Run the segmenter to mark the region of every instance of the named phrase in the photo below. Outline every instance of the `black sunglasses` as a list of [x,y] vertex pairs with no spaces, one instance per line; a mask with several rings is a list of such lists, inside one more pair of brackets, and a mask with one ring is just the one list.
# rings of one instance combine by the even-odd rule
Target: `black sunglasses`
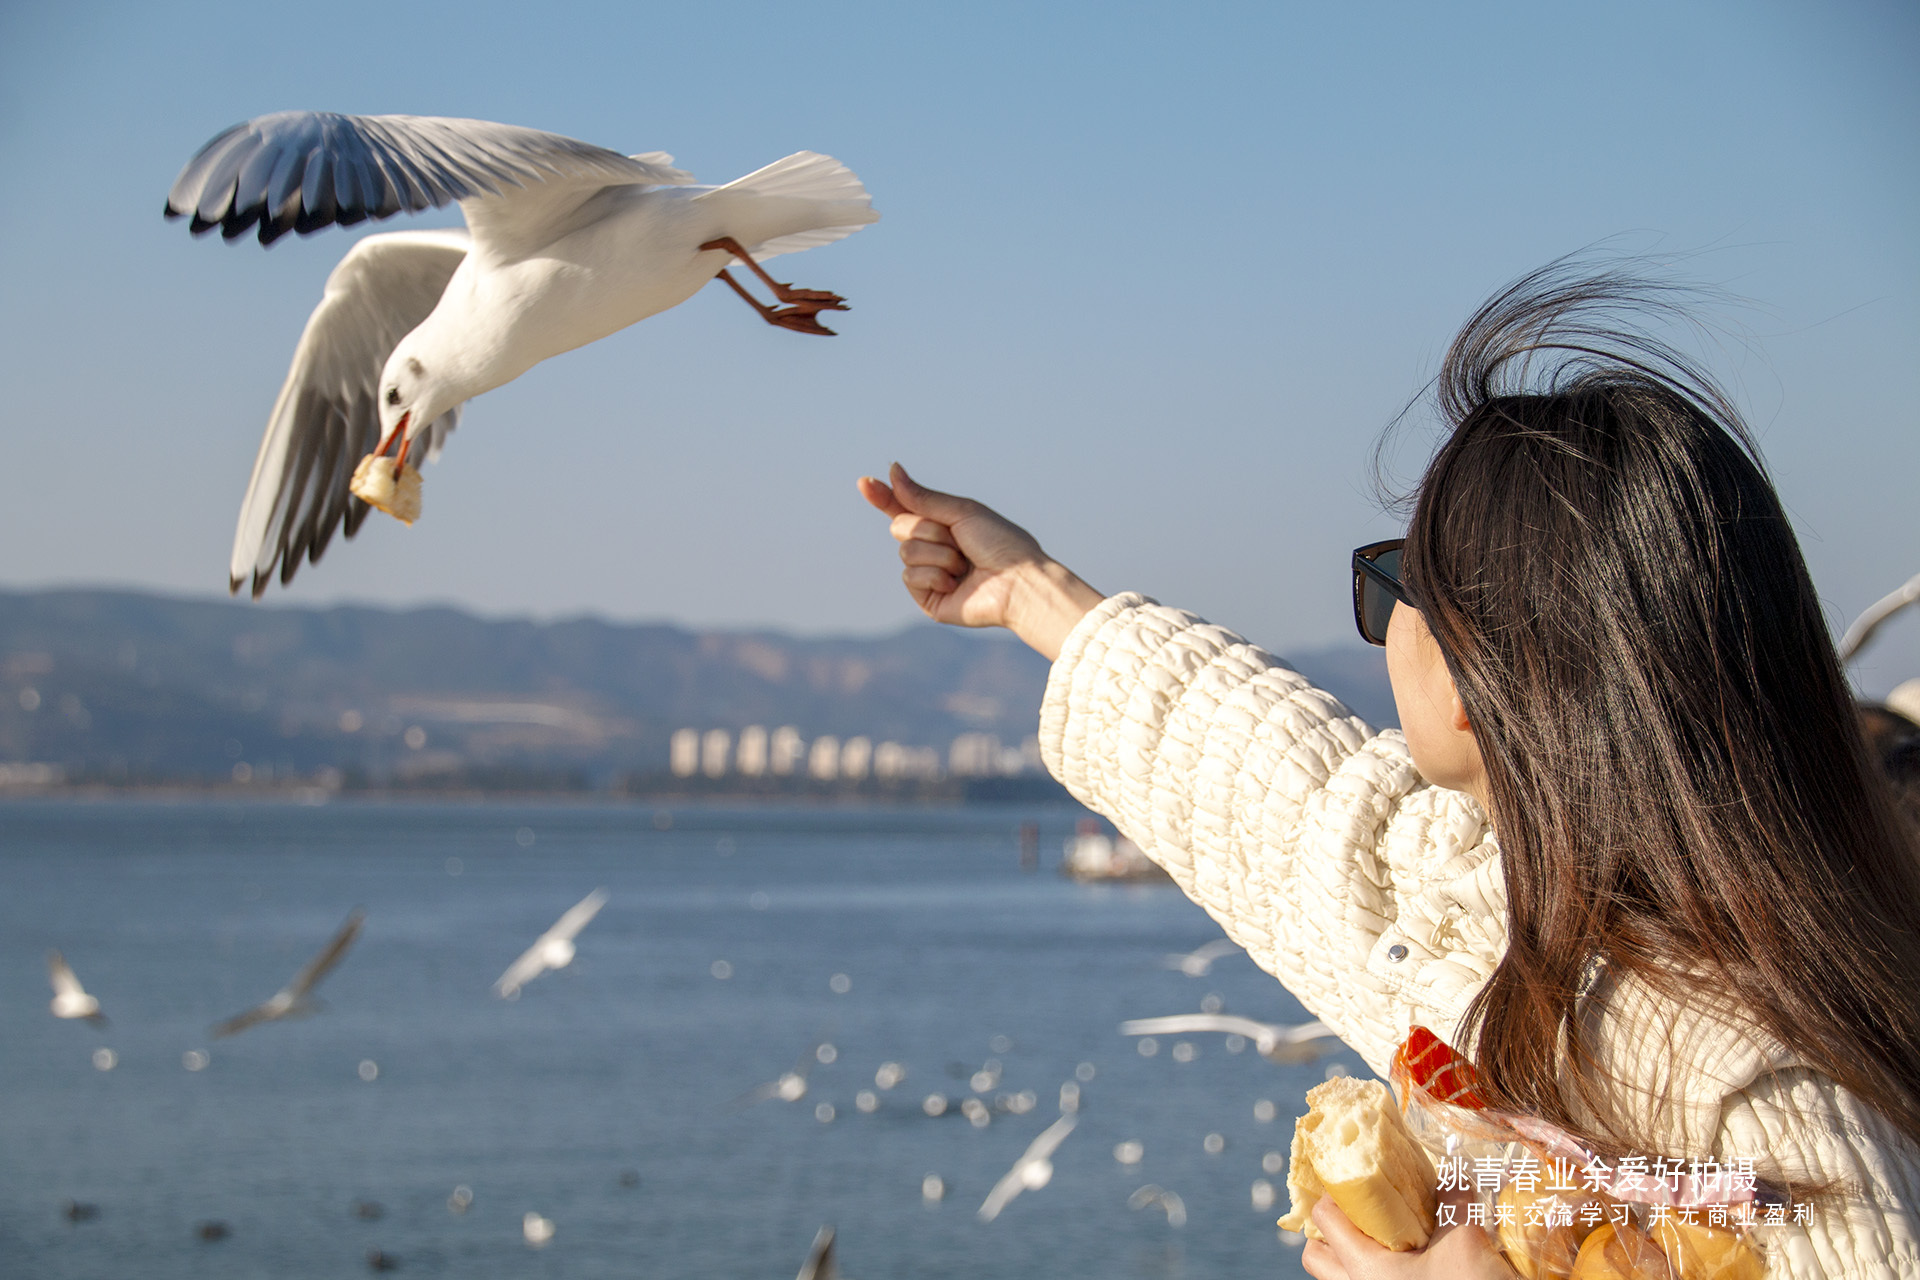
[[1399,575],[1404,538],[1368,544],[1352,552],[1354,617],[1360,634],[1370,644],[1384,647],[1391,617],[1396,600],[1414,608],[1418,607]]

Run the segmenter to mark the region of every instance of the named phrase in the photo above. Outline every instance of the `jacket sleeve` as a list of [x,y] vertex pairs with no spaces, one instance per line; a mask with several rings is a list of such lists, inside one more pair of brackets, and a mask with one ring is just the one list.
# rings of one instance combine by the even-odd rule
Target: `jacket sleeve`
[[1724,1162],[1743,1157],[1809,1183],[1827,1184],[1828,1195],[1807,1198],[1808,1222],[1760,1228],[1768,1248],[1770,1280],[1913,1280],[1920,1275],[1920,1225],[1914,1218],[1920,1202],[1920,1155],[1883,1116],[1829,1079],[1806,1067],[1794,1066],[1766,1073],[1724,1100],[1718,1158]]
[[1920,1280],[1920,1245],[1916,1241],[1915,1206],[1920,1205],[1920,1153],[1891,1122],[1846,1089],[1803,1062],[1794,1049],[1754,1026],[1716,993],[1705,990],[1677,1003],[1636,978],[1602,976],[1593,989],[1598,999],[1583,1008],[1595,1085],[1608,1094],[1609,1105],[1644,1131],[1658,1133],[1668,1153],[1690,1158],[1704,1152],[1728,1168],[1744,1158],[1767,1181],[1793,1184],[1797,1213],[1757,1229],[1755,1240],[1767,1250],[1769,1280]]
[[1469,797],[1423,784],[1397,731],[1376,734],[1329,694],[1242,637],[1128,593],[1108,599],[1078,624],[1053,667],[1041,713],[1040,745],[1047,767],[1082,802],[1112,819],[1244,948],[1383,1076],[1409,1024],[1418,1021],[1451,1038],[1455,1017],[1504,950],[1504,898],[1487,899],[1497,862],[1484,816]]
[[[1419,1022],[1462,1049],[1457,1018],[1505,953],[1505,906],[1497,848],[1484,816],[1470,797],[1421,783],[1398,732],[1374,733],[1333,698],[1281,662],[1230,632],[1130,593],[1103,601],[1071,634],[1051,672],[1040,719],[1041,750],[1048,768],[1082,802],[1112,819],[1242,946],[1383,1076],[1408,1025]],[[1710,1143],[1721,1160],[1746,1156],[1837,1186],[1806,1223],[1767,1229],[1772,1280],[1920,1280],[1914,1205],[1920,1204],[1920,1155],[1883,1119],[1838,1087],[1716,1021],[1641,1026],[1639,1004],[1605,1005],[1624,1026],[1601,1039],[1616,1052],[1619,1077],[1657,1088],[1675,1070],[1687,1108],[1674,1150]]]

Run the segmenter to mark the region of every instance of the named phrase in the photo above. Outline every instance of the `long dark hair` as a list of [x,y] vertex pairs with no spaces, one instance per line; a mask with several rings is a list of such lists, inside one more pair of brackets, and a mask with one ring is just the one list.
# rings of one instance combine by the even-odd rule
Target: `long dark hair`
[[[1590,959],[1673,997],[1732,1008],[1920,1142],[1920,858],[1863,746],[1851,698],[1792,530],[1739,414],[1708,377],[1638,324],[1682,310],[1669,287],[1559,262],[1528,275],[1483,305],[1450,346],[1434,397],[1452,432],[1431,459],[1417,492],[1402,568],[1453,676],[1482,754],[1507,891],[1508,952],[1469,1008],[1464,1032],[1495,1103],[1553,1119],[1609,1151],[1658,1151],[1657,1138],[1611,1107],[1586,1070],[1596,1059],[1575,1010]],[[1569,1082],[1585,1113],[1569,1109]]]

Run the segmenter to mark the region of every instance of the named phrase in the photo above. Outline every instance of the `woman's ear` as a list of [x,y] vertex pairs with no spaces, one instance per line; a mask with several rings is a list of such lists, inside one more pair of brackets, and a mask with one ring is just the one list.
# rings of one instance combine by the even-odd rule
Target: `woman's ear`
[[1452,696],[1450,722],[1452,728],[1459,733],[1471,733],[1471,723],[1465,711],[1464,706],[1456,690]]

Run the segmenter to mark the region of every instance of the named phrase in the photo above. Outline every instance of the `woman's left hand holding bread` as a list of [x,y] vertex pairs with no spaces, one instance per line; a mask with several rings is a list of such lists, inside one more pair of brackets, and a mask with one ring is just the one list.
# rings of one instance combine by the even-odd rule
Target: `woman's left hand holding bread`
[[[1487,1234],[1477,1226],[1449,1225],[1437,1229],[1425,1249],[1400,1253],[1385,1248],[1357,1228],[1339,1208],[1331,1196],[1322,1196],[1312,1209],[1312,1220],[1326,1239],[1306,1242],[1302,1259],[1306,1272],[1316,1280],[1518,1280],[1518,1273],[1499,1256]],[[1456,1202],[1456,1211],[1464,1215],[1465,1204]]]

